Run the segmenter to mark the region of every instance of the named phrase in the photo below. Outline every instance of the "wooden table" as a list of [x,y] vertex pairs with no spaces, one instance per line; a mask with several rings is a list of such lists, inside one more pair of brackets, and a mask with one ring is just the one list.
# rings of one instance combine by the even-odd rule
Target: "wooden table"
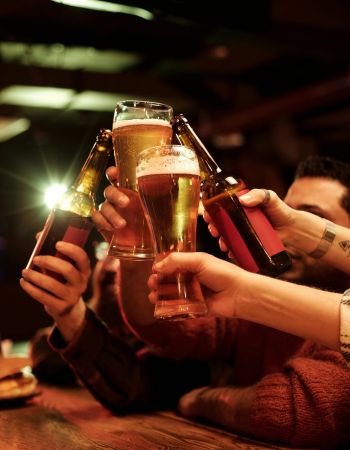
[[197,449],[216,450],[237,449],[281,449],[286,447],[270,446],[229,433],[213,427],[193,422],[178,416],[172,412],[159,412],[144,414],[133,414],[121,417],[115,416],[94,399],[85,388],[66,388],[47,386],[40,386],[41,394],[20,405],[2,405],[0,411],[0,450],[104,450],[108,449],[129,450],[182,449],[189,450]]

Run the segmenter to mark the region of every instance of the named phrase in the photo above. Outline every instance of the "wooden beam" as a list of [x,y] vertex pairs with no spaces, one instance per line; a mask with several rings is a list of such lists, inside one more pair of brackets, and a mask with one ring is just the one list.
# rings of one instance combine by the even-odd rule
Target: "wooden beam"
[[210,130],[214,133],[227,133],[235,131],[242,131],[259,127],[265,125],[269,122],[283,115],[295,115],[345,98],[350,96],[350,75],[346,74],[337,78],[301,88],[274,98],[268,99],[254,106],[225,114],[221,114],[220,117],[213,118]]

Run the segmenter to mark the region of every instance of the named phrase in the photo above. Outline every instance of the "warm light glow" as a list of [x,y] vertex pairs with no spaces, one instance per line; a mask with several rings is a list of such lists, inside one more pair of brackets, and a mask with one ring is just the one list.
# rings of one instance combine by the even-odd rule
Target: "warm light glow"
[[45,193],[44,198],[45,203],[50,209],[53,208],[62,195],[67,189],[67,187],[61,184],[57,184],[50,186],[46,189]]
[[116,103],[131,97],[122,94],[101,92],[97,91],[87,91],[79,92],[69,89],[45,87],[18,85],[13,85],[7,87],[0,91],[0,104],[16,105],[34,107],[41,107],[53,109],[65,109],[96,111],[113,111]]
[[46,67],[65,70],[78,70],[105,73],[117,73],[135,65],[141,61],[142,56],[133,52],[129,52],[109,49],[99,49],[92,47],[68,46],[59,43],[49,44],[39,44],[19,42],[6,42],[1,42],[1,57],[4,62],[28,66],[29,62],[31,66],[40,67]]
[[85,0],[53,0],[51,1],[69,6],[77,7],[82,8],[102,11],[115,13],[119,13],[137,16],[146,20],[151,20],[155,17],[151,12],[142,8],[123,5],[122,4],[107,2],[109,1]]
[[8,140],[19,134],[20,134],[26,131],[30,128],[30,122],[27,118],[5,117],[0,117],[0,143]]
[[68,105],[76,91],[70,89],[66,89],[50,87],[43,87],[19,85],[12,85],[3,89],[0,93],[0,102],[4,104],[8,104],[26,106],[57,108],[61,109]]
[[121,94],[107,93],[95,91],[82,91],[84,92],[77,93],[72,100],[69,106],[69,109],[77,110],[100,111],[113,111],[115,106],[117,102],[122,100],[126,100],[130,98],[129,96],[125,96]]

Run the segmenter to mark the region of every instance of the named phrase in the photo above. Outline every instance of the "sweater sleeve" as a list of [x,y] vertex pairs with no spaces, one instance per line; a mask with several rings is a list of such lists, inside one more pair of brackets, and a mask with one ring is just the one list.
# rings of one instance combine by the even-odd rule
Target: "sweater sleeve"
[[[281,373],[275,373],[265,376],[256,386],[256,394],[250,413],[250,427],[256,437],[262,439],[282,442],[295,446],[305,446],[331,449],[343,443],[350,441],[350,429],[349,425],[350,411],[350,372],[341,353],[315,346],[311,350],[311,344],[306,343],[303,349],[306,353],[289,360]],[[313,353],[307,355],[308,350]]]
[[83,327],[79,335],[67,345],[60,334],[59,330],[55,327],[49,337],[49,342],[52,348],[60,354],[90,391],[104,406],[119,414],[132,410],[138,410],[147,408],[174,407],[179,397],[189,390],[200,386],[207,385],[210,381],[210,375],[209,368],[204,363],[186,360],[176,361],[159,357],[147,351],[139,351],[140,356],[118,337],[109,332],[108,328],[96,317],[92,311],[88,309]]

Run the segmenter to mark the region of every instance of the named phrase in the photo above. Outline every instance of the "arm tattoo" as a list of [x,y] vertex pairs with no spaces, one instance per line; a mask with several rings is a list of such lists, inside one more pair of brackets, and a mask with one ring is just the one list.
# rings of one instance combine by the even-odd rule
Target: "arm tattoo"
[[340,248],[344,251],[347,257],[350,257],[350,241],[348,240],[343,240],[345,241],[340,241],[339,244]]

